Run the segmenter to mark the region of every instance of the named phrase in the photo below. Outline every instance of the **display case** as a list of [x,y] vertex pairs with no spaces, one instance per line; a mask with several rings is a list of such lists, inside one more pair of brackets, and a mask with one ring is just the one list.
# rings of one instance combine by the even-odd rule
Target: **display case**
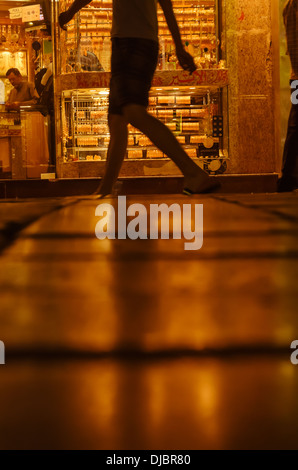
[[[196,87],[153,87],[150,94],[148,111],[168,126],[191,158],[198,159],[200,166],[210,173],[221,173],[225,171],[227,166],[227,155],[222,151],[223,131],[223,117],[220,111],[220,94],[218,90],[213,90]],[[84,89],[64,91],[62,97],[63,120],[64,124],[63,137],[63,162],[101,161],[106,159],[107,149],[109,138],[109,131],[107,121],[108,89],[93,90]],[[151,141],[137,129],[129,125],[129,134],[126,158],[132,160],[166,158],[164,154],[154,146]]]
[[8,113],[4,110],[0,112],[0,179],[23,177],[23,175],[18,164],[18,157],[21,153],[21,130],[20,113],[15,112],[13,113]]
[[49,151],[49,137],[48,133],[49,123],[49,117],[42,114],[32,106],[26,106],[19,111],[5,112],[0,110],[0,179],[17,179],[40,178],[42,174],[53,170],[53,165],[51,165]]
[[[225,172],[228,166],[228,143],[226,98],[228,90],[228,72],[225,62],[222,37],[222,28],[224,9],[221,0],[173,0],[174,9],[186,49],[193,55],[198,70],[191,75],[180,67],[175,54],[175,47],[162,12],[158,9],[160,51],[157,69],[153,80],[148,111],[167,125],[173,132],[190,157],[209,173],[216,174]],[[112,0],[95,0],[80,11],[68,25],[67,33],[56,27],[55,48],[55,84],[57,119],[58,175],[62,177],[98,176],[102,174],[109,141],[109,133],[107,118],[110,71],[110,56],[111,50],[110,33],[112,14]],[[127,176],[146,174],[150,176],[150,167],[153,174],[166,175],[169,170],[168,158],[151,143],[147,137],[130,125],[127,152],[123,170]],[[57,21],[59,11],[63,11],[69,6],[66,1],[54,5],[54,21]]]

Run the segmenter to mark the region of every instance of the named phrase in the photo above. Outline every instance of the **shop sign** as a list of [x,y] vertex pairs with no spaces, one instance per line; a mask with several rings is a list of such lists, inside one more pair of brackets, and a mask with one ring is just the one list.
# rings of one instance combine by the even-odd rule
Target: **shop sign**
[[26,6],[22,8],[22,20],[23,22],[38,21],[40,20],[40,5],[38,4],[36,5],[32,5]]
[[10,19],[17,19],[22,18],[22,7],[15,7],[17,8],[13,8],[9,9],[9,15]]

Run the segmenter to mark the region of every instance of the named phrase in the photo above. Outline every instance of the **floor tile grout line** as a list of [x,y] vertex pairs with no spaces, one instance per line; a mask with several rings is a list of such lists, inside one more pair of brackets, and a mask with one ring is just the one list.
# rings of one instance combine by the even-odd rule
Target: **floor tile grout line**
[[62,203],[50,208],[45,212],[39,215],[33,217],[26,221],[22,223],[15,222],[10,220],[1,231],[0,229],[0,234],[4,239],[0,245],[0,258],[7,248],[13,245],[21,235],[22,231],[26,229],[38,221],[52,213],[57,212],[62,209],[75,204],[79,201],[67,201],[69,202]]
[[[291,229],[273,229],[258,231],[239,230],[213,231],[204,232],[204,239],[208,238],[239,237],[261,237],[285,235],[297,235],[298,231],[298,227]],[[95,236],[93,232],[78,232],[74,231],[70,232],[65,231],[61,232],[57,231],[58,232],[26,233],[21,234],[21,239],[51,240],[67,238],[68,239],[95,239]],[[114,239],[124,243],[128,241],[131,242],[148,242],[148,240],[153,242],[157,239],[138,239],[134,240],[122,239]],[[115,235],[119,234],[117,230],[115,230]],[[168,235],[172,235],[171,231]]]
[[173,251],[169,252],[150,253],[150,260],[147,253],[133,252],[123,252],[115,254],[107,253],[75,253],[77,254],[69,253],[65,254],[59,252],[55,254],[51,253],[24,256],[20,255],[13,256],[10,254],[9,263],[17,262],[36,263],[52,262],[59,263],[69,262],[69,263],[92,262],[96,263],[109,261],[115,263],[128,262],[126,261],[145,263],[143,262],[173,261],[177,262],[196,261],[222,261],[230,259],[235,261],[240,260],[261,260],[272,259],[276,260],[285,259],[298,259],[298,248],[297,251],[290,250],[286,252],[261,251],[251,252],[232,252],[230,251],[218,253],[205,253],[201,251],[197,253],[183,253],[180,255]]
[[298,222],[298,217],[292,216],[288,214],[284,214],[281,212],[277,210],[267,210],[264,208],[268,206],[262,206],[254,204],[247,203],[245,204],[238,200],[227,199],[225,196],[221,196],[216,198],[221,200],[221,201],[241,207],[241,208],[252,209],[262,212],[266,214],[271,214],[275,216],[277,216],[284,220],[291,222]]
[[277,356],[287,356],[290,362],[291,351],[290,346],[276,346],[264,343],[265,344],[248,345],[244,345],[232,347],[210,348],[199,349],[178,347],[172,348],[159,349],[148,351],[135,348],[124,347],[116,348],[110,351],[89,349],[81,350],[70,348],[62,348],[56,347],[55,349],[49,348],[22,348],[6,350],[6,360],[24,360],[33,359],[39,361],[60,359],[77,360],[101,360],[105,359],[130,360],[172,360],[189,358],[200,359],[231,359],[248,358],[263,357],[265,356],[273,358]]

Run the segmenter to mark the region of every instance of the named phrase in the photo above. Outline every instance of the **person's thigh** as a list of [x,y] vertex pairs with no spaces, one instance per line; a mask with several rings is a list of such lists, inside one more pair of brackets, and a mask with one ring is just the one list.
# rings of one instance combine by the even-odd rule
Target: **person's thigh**
[[121,114],[123,106],[130,104],[137,104],[146,107],[148,106],[148,97],[152,79],[156,68],[158,57],[158,44],[153,41],[135,38],[114,38],[112,44],[112,73],[110,87],[110,99],[109,112],[115,114]]

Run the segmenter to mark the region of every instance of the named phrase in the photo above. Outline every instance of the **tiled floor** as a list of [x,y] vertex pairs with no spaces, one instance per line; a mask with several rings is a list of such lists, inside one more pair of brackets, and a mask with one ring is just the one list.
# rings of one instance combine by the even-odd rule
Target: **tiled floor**
[[174,195],[127,196],[126,204],[140,203],[150,215],[150,204],[203,204],[204,236],[203,247],[196,251],[185,251],[185,239],[99,240],[95,237],[96,216],[94,211],[99,204],[110,203],[117,209],[117,199],[98,200],[92,197],[0,201],[0,239],[1,259],[0,282],[0,338],[6,346],[6,364],[0,366],[0,449],[298,449],[298,367],[291,363],[291,341],[298,339],[298,204],[298,193],[286,194],[240,194],[186,197]]

